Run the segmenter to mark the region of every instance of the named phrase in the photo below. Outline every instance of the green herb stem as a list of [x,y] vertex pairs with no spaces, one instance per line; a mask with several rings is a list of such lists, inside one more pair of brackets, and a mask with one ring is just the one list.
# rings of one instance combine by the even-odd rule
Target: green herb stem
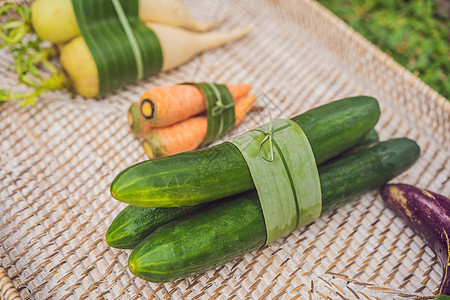
[[6,22],[0,26],[0,39],[3,41],[0,45],[0,49],[6,46],[13,45],[19,43],[31,30],[31,9],[27,7],[24,7],[14,3],[6,2],[0,10],[0,16],[4,16],[9,12],[17,13],[21,19],[13,19]]
[[[18,76],[18,82],[32,89],[30,92],[15,92],[11,90],[0,89],[0,104],[3,102],[21,100],[20,106],[34,105],[37,101],[37,97],[47,92],[67,88],[71,85],[64,73],[49,60],[59,55],[56,46],[43,47],[43,42],[37,35],[31,32],[31,12],[30,8],[21,6],[13,3],[6,3],[0,10],[0,16],[10,13],[19,15],[20,19],[11,19],[0,26],[0,37],[1,41],[0,48],[8,47],[8,49],[14,58],[13,67]],[[47,71],[50,75],[46,76],[42,76],[43,71]]]
[[22,93],[13,91],[0,89],[0,103],[8,101],[13,101],[22,100],[19,105],[24,106],[35,105],[37,101],[37,97],[43,94],[51,91],[60,90],[68,87],[68,80],[63,72],[59,72],[54,74],[50,77],[46,78],[39,82],[36,82],[26,76],[22,76],[20,81],[26,85],[34,88],[34,91]]

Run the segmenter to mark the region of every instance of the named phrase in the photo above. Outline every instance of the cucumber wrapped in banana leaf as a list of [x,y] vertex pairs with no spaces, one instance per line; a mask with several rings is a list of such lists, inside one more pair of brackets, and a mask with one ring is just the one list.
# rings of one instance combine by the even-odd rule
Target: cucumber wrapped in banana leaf
[[[194,215],[176,220],[160,227],[135,247],[129,258],[128,266],[131,272],[139,277],[152,282],[167,282],[201,273],[224,264],[264,245],[266,239],[265,218],[261,208],[257,192],[253,190],[225,199]],[[420,150],[415,142],[406,138],[399,138],[378,143],[373,146],[319,166],[319,171],[322,194],[322,214],[337,208],[365,193],[387,182],[412,166],[419,156]]]

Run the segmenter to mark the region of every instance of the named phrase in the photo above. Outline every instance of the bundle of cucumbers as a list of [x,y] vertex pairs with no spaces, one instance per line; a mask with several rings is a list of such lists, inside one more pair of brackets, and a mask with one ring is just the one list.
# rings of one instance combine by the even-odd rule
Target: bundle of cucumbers
[[[111,194],[115,199],[130,204],[115,219],[106,233],[106,242],[113,247],[123,249],[134,249],[129,258],[129,268],[132,273],[150,282],[167,282],[201,273],[224,264],[264,245],[267,235],[263,213],[253,181],[245,160],[233,144],[227,142],[199,151],[182,153],[156,160],[142,162],[126,169],[117,176],[111,185]],[[374,127],[381,116],[377,100],[370,97],[360,96],[332,102],[308,111],[291,119],[302,128],[308,139],[318,167],[322,197],[322,215],[385,183],[406,170],[416,161],[420,154],[420,149],[415,142],[406,138],[400,138],[379,142]]]

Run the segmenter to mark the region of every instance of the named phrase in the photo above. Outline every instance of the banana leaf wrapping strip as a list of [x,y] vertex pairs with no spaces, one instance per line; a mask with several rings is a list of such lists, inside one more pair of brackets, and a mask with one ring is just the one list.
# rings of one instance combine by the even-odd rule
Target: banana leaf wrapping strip
[[156,74],[161,70],[163,62],[163,55],[161,46],[156,34],[139,19],[139,0],[72,0],[73,6],[80,31],[94,59],[98,71],[99,81],[99,96],[146,77]]
[[229,142],[238,148],[246,161],[256,188],[264,216],[267,234],[266,245],[317,219],[320,215],[322,207],[321,191],[318,171],[313,152],[306,136],[302,129],[294,122],[290,120],[277,120],[236,137]]
[[183,83],[185,84],[197,86],[203,93],[207,103],[207,131],[206,136],[201,146],[205,146],[215,141],[233,129],[235,124],[235,117],[234,100],[229,90],[225,85],[212,83]]

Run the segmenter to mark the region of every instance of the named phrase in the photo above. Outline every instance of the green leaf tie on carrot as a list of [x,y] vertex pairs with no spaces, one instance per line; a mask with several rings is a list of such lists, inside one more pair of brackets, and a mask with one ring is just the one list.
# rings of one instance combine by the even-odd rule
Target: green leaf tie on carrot
[[195,85],[202,91],[207,103],[207,119],[208,123],[206,136],[201,146],[205,146],[215,141],[233,129],[235,124],[235,117],[234,100],[227,86],[221,84],[209,83],[184,83],[187,85]]
[[310,223],[320,216],[322,205],[321,190],[319,176],[313,152],[305,134],[298,124],[290,120],[278,120],[234,138],[230,141],[241,153],[247,164],[259,197],[264,217],[267,235],[266,244],[292,232],[296,229]]
[[212,116],[216,117],[217,116],[218,116],[224,112],[224,110],[232,108],[234,108],[234,102],[230,103],[226,105],[223,104],[222,99],[220,96],[215,104],[215,106],[212,110]]

